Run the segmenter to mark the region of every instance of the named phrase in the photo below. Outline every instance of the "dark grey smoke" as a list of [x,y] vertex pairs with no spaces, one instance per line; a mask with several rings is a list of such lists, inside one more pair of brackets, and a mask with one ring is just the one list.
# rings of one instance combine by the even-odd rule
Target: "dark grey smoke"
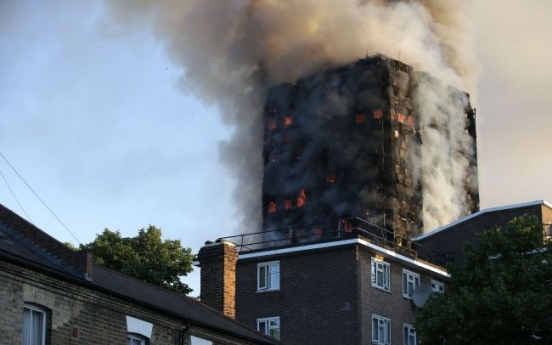
[[[471,93],[473,99],[479,68],[474,52],[471,31],[471,1],[464,0],[452,1],[433,0],[407,1],[375,0],[344,0],[340,1],[320,0],[239,0],[217,1],[195,0],[108,2],[116,18],[126,26],[139,27],[150,25],[155,35],[165,43],[169,55],[185,69],[180,82],[184,90],[195,95],[207,103],[216,104],[225,123],[235,128],[231,140],[221,144],[221,158],[237,181],[235,200],[244,228],[239,232],[259,230],[261,222],[262,136],[262,107],[268,87],[284,82],[292,82],[325,67],[346,63],[369,53],[379,52],[412,65],[417,69],[426,71],[445,82]],[[443,209],[445,213],[434,216],[428,211],[428,224],[434,227],[455,219],[461,214],[460,205],[454,206],[457,195],[445,195],[451,184],[443,186],[440,172],[435,182],[428,180],[426,185],[440,188],[427,196],[452,206]],[[435,145],[442,144],[436,138]],[[467,144],[460,138],[462,145]]]

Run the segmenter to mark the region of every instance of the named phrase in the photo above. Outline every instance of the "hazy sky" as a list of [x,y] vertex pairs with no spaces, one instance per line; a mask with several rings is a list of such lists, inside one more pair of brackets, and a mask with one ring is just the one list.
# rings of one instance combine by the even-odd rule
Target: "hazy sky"
[[[228,139],[232,129],[224,126],[216,108],[203,104],[186,93],[177,82],[184,70],[170,59],[161,40],[152,36],[148,27],[126,30],[114,23],[100,1],[0,1],[0,151],[35,191],[75,235],[80,243],[88,243],[106,227],[130,237],[149,224],[161,227],[165,238],[180,239],[196,253],[205,241],[247,231],[239,228],[231,196],[234,186],[230,175],[220,163],[218,149],[220,141]],[[552,162],[546,154],[552,121],[552,50],[548,45],[552,32],[552,3],[548,0],[479,0],[475,17],[479,61],[483,67],[476,106],[477,114],[481,208],[485,208],[543,199],[552,201]],[[4,160],[0,157],[0,202],[61,241],[77,242],[29,190]],[[187,281],[199,294],[198,276],[194,273]]]

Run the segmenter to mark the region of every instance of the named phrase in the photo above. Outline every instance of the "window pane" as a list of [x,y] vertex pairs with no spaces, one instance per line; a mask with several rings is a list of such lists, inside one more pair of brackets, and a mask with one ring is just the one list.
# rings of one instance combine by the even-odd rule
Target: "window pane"
[[385,278],[384,287],[388,289],[390,286],[390,266],[391,265],[387,264],[385,265],[384,266],[385,274]]
[[266,280],[266,266],[260,266],[259,269],[259,288],[265,288],[267,287]]
[[385,345],[390,343],[391,335],[390,321],[388,320],[386,320],[386,324],[385,326],[386,332],[386,336],[384,340]]
[[32,337],[31,335],[32,331],[31,320],[31,311],[25,307],[24,311],[23,326],[23,345],[31,345],[31,341]]
[[258,290],[264,290],[279,289],[280,285],[279,262],[270,262],[268,263],[259,263],[257,269],[258,275],[257,280],[258,278]]
[[42,330],[43,320],[43,314],[39,312],[35,311],[32,311],[32,323],[31,321],[33,334],[32,337],[32,344],[35,345],[41,345],[43,344],[42,339],[42,334],[43,328]]
[[266,322],[262,321],[263,322],[258,322],[258,331],[264,334],[268,333],[266,331]]
[[33,307],[27,306],[24,308],[23,323],[23,345],[44,345],[45,337],[45,321],[46,314],[42,311],[36,309]]
[[375,342],[379,342],[380,340],[381,333],[380,331],[379,318],[372,317],[372,340]]
[[271,328],[269,336],[274,337],[274,338],[279,340],[280,338],[280,330],[278,329],[272,329]]
[[262,333],[280,340],[280,318],[278,317],[272,317],[270,318],[257,319],[257,330]]
[[271,265],[270,266],[270,279],[269,288],[274,289],[278,289],[280,286],[280,265],[278,264],[273,264]]

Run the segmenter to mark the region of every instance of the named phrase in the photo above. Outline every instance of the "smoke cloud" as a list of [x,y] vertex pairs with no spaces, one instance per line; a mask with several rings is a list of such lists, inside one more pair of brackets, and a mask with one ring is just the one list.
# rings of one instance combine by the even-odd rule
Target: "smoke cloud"
[[[144,0],[129,2],[112,2],[106,3],[125,28],[151,26],[155,35],[164,42],[171,57],[183,67],[182,88],[208,103],[217,105],[224,122],[234,128],[232,139],[220,145],[220,156],[238,182],[235,197],[238,213],[247,232],[260,230],[261,218],[262,144],[262,120],[264,99],[269,88],[283,82],[292,82],[326,67],[332,67],[378,52],[411,65],[417,70],[427,72],[445,83],[469,92],[474,102],[480,68],[474,53],[471,28],[472,1],[412,0],[344,0],[340,1],[320,0],[230,0],[226,1],[180,0],[152,2]],[[454,158],[449,170],[433,169],[422,181],[428,189],[424,196],[437,210],[424,210],[425,229],[429,230],[458,218],[464,212],[462,195],[455,195],[456,186],[466,176],[459,167],[463,165],[462,157]],[[439,160],[450,160],[450,153],[462,146],[466,150],[473,150],[473,145],[463,133],[463,124],[440,123],[451,130],[452,145],[446,144],[442,136],[430,130],[430,123],[444,121],[439,116],[443,107],[454,106],[441,103],[434,109],[424,109],[423,113],[431,117],[421,121],[426,124],[423,147],[429,150],[420,164],[438,166]],[[439,99],[439,88],[429,84],[419,86],[423,93],[417,103],[431,107],[431,98]],[[450,112],[456,112],[464,105],[458,105]]]

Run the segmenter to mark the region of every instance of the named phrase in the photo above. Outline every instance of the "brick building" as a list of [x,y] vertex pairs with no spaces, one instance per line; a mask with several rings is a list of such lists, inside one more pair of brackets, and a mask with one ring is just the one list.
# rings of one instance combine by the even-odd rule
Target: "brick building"
[[173,345],[194,344],[244,344],[276,344],[280,343],[210,308],[194,299],[179,295],[165,289],[145,283],[94,264],[90,255],[77,255],[64,245],[4,207],[0,204],[0,344],[48,345],[89,344]]
[[529,215],[537,217],[543,225],[543,234],[548,237],[552,235],[552,205],[545,201],[542,200],[525,203],[485,209],[458,220],[440,228],[413,239],[413,245],[418,247],[418,251],[420,255],[430,255],[430,250],[439,251],[441,255],[434,257],[435,261],[440,264],[450,261],[462,260],[462,243],[473,243],[476,239],[477,234],[483,231],[496,227],[500,227],[504,228],[511,219],[524,215]]
[[221,310],[234,309],[236,319],[269,335],[281,339],[283,343],[300,345],[326,343],[345,344],[416,344],[416,335],[413,323],[416,311],[412,298],[415,289],[442,292],[449,277],[446,270],[427,261],[419,259],[413,251],[399,246],[382,233],[385,229],[375,226],[362,226],[358,223],[353,227],[335,235],[330,241],[321,233],[320,240],[285,244],[281,241],[243,245],[235,245],[248,241],[238,237],[229,238],[205,245],[198,254],[196,264],[201,265],[201,298],[203,302]]
[[206,245],[199,252],[196,264],[201,266],[201,300],[219,310],[231,308],[238,320],[267,334],[279,338],[286,344],[315,344],[323,342],[346,344],[417,344],[416,332],[412,326],[417,308],[412,297],[428,298],[427,290],[436,293],[444,292],[450,277],[442,265],[450,261],[462,260],[461,243],[476,241],[477,234],[497,226],[504,227],[513,218],[525,215],[534,215],[542,222],[545,238],[552,237],[552,205],[544,201],[536,201],[521,204],[485,209],[424,235],[413,239],[413,247],[404,247],[388,239],[383,228],[362,220],[348,220],[349,227],[341,227],[329,234],[310,235],[308,239],[293,237],[283,240],[253,242],[249,238],[266,238],[253,234],[229,237]]

